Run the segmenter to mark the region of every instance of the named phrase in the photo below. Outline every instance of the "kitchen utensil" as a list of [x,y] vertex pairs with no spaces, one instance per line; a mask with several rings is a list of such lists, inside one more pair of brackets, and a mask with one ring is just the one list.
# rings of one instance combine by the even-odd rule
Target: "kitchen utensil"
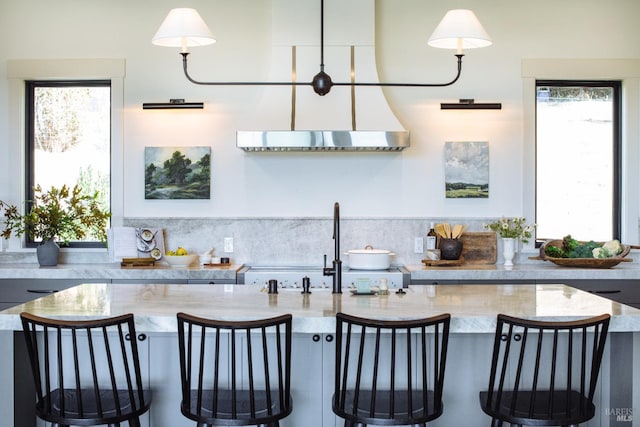
[[484,232],[464,232],[459,239],[463,242],[463,248],[461,258],[463,258],[466,265],[491,265],[496,263],[497,259],[497,237],[495,232],[491,231]]
[[156,260],[153,258],[123,258],[121,262],[121,267],[150,267],[154,265]]
[[367,270],[384,270],[389,268],[391,263],[391,257],[395,255],[392,251],[369,248],[364,249],[358,249],[350,250],[344,255],[348,255],[349,259],[348,265],[350,269]]
[[435,229],[436,233],[442,238],[448,238],[450,237],[446,234],[445,225],[441,223],[437,224],[436,223]]
[[447,266],[459,266],[464,264],[465,262],[464,258],[461,254],[461,256],[459,259],[455,260],[447,260],[439,259],[437,260],[423,259],[422,262],[426,266],[440,267]]
[[453,229],[451,237],[455,239],[459,238],[464,232],[466,228],[466,225],[458,224],[456,224]]

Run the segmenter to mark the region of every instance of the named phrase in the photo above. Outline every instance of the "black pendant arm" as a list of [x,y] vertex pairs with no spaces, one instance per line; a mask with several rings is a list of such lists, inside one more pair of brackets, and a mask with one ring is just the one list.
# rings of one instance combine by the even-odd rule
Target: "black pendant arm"
[[443,83],[375,83],[357,82],[339,83],[333,82],[332,85],[335,86],[367,86],[374,87],[372,86],[381,87],[444,87],[449,86],[453,84],[460,78],[462,69],[462,59],[465,54],[456,54],[457,60],[457,74],[451,81]]
[[192,83],[198,85],[221,86],[310,86],[313,84],[310,82],[215,82],[199,81],[194,79],[189,75],[188,71],[187,58],[190,52],[181,52],[183,59],[183,69],[185,77]]
[[443,83],[387,83],[347,82],[333,82],[330,76],[323,71],[324,66],[321,64],[321,70],[314,78],[312,82],[216,82],[198,81],[190,76],[188,70],[188,52],[181,52],[183,59],[183,69],[185,76],[191,83],[200,85],[221,86],[228,86],[232,85],[239,86],[311,86],[318,95],[326,95],[333,86],[354,86],[387,87],[444,87],[452,85],[458,80],[461,75],[463,54],[456,54],[457,60],[457,74],[451,81]]

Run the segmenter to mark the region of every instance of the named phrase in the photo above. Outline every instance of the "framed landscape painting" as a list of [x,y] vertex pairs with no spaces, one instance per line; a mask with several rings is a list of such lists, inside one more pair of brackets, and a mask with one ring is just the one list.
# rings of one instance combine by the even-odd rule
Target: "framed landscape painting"
[[445,142],[445,190],[446,198],[489,198],[489,151],[488,142]]
[[145,163],[145,199],[210,199],[211,173],[211,147],[145,147],[144,159]]

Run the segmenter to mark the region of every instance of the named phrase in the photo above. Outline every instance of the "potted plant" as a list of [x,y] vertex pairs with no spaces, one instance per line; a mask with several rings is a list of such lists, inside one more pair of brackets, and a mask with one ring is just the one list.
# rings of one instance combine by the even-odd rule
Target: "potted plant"
[[526,219],[522,217],[508,218],[503,217],[500,220],[484,225],[484,229],[489,229],[497,233],[502,238],[503,244],[503,249],[504,265],[508,267],[513,266],[513,260],[515,252],[515,247],[517,239],[526,244],[532,236],[535,228],[535,224],[530,225],[526,224]]
[[110,213],[102,208],[98,202],[98,192],[92,195],[84,194],[79,186],[75,185],[72,189],[65,185],[60,188],[52,187],[46,192],[42,190],[41,186],[34,186],[34,197],[28,212],[21,214],[17,207],[6,203],[0,200],[0,210],[4,208],[4,229],[1,235],[8,240],[14,232],[17,237],[26,234],[35,241],[39,241],[37,248],[38,263],[42,266],[50,266],[57,265],[58,261],[59,246],[56,241],[66,244],[72,240],[81,240],[87,236],[91,236],[101,241],[106,241],[106,228]]

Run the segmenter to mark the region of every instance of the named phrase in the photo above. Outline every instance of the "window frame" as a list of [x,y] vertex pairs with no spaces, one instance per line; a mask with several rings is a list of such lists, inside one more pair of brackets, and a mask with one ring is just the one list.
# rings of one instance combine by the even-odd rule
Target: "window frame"
[[[640,58],[629,59],[611,58],[526,58],[521,60],[521,96],[523,120],[523,150],[521,203],[523,215],[528,218],[535,218],[535,106],[535,79],[610,80],[622,80],[622,136],[621,201],[622,213],[621,236],[623,242],[637,242],[640,238],[640,198],[640,170],[637,166],[640,161],[640,147],[638,143],[640,132],[640,122],[638,118],[640,111]],[[522,248],[526,252],[537,253],[533,239]]]
[[[88,79],[109,79],[111,83],[111,227],[124,226],[124,220],[124,102],[124,80],[126,73],[126,60],[122,58],[84,58],[80,59],[7,59],[6,64],[6,72],[8,96],[7,157],[13,160],[7,163],[6,176],[20,177],[14,180],[7,180],[7,185],[4,189],[4,200],[24,208],[25,170],[24,131],[25,127],[24,106],[25,80]],[[8,241],[7,250],[18,252],[26,248],[23,236],[19,237],[14,235]],[[69,248],[63,247],[62,252],[102,253],[106,248]]]
[[[612,225],[611,223],[612,238],[617,239],[622,239],[622,220],[623,216],[622,195],[622,168],[623,164],[622,157],[622,100],[623,82],[620,80],[598,80],[566,79],[536,79],[534,88],[535,92],[534,97],[535,107],[536,110],[534,127],[537,128],[538,123],[537,110],[537,87],[607,87],[611,88],[613,93],[612,106],[612,141],[613,145],[612,149],[613,163],[612,189],[613,193],[612,200]],[[537,215],[538,205],[537,174],[535,180],[535,200],[534,211]],[[537,133],[534,142],[535,146],[534,171],[538,170],[537,159]],[[544,242],[536,237],[535,246],[538,247]]]
[[[34,196],[33,188],[35,185],[35,173],[34,156],[35,145],[34,118],[35,110],[34,105],[35,97],[34,93],[36,88],[43,87],[108,87],[111,93],[113,89],[111,80],[107,79],[58,79],[54,80],[25,80],[25,128],[24,132],[25,162],[25,209],[28,211],[31,207]],[[70,241],[64,247],[73,248],[106,248],[106,242],[82,241]],[[110,156],[110,171],[113,170],[112,141],[112,125],[111,122],[109,126]],[[25,235],[25,247],[35,247],[39,244],[29,236]],[[110,189],[109,211],[112,212],[113,190],[112,178],[110,173],[109,185]],[[113,111],[112,98],[110,95],[110,111]]]

